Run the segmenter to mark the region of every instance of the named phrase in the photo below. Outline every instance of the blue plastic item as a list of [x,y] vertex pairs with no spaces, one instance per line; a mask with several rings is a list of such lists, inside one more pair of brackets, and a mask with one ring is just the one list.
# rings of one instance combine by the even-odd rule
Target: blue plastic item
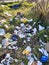
[[9,7],[15,9],[20,7],[20,4],[17,4]]
[[18,37],[17,35],[13,35],[11,39],[14,41],[15,41],[19,38]]
[[44,63],[48,61],[48,57],[46,56],[42,56],[40,60],[42,60],[40,61]]

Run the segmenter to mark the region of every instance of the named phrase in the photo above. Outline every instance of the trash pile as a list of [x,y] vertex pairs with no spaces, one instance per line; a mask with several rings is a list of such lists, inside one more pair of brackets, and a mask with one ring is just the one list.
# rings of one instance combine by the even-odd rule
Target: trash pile
[[[34,37],[38,31],[37,31],[37,28],[36,27],[33,27],[35,25],[35,22],[32,24],[32,26],[29,24],[32,23],[33,21],[32,19],[29,20],[27,18],[23,17],[23,14],[20,13],[18,13],[18,16],[15,17],[15,19],[19,20],[20,18],[21,22],[19,26],[15,26],[15,29],[14,30],[13,33],[10,33],[8,32],[7,34],[5,30],[1,28],[0,30],[0,36],[4,38],[2,39],[2,43],[0,44],[0,49],[8,49],[8,51],[10,50],[12,50],[12,53],[9,52],[7,52],[1,55],[0,55],[0,65],[12,65],[13,62],[16,63],[15,65],[19,65],[19,64],[17,64],[17,63],[20,63],[20,65],[43,65],[45,63],[49,61],[49,55],[45,48],[46,43],[43,42],[41,39],[39,39],[39,48],[38,48],[38,52],[41,53],[41,56],[39,54],[40,58],[37,57],[36,54],[34,54],[35,47],[34,46],[36,46],[36,44],[33,44],[34,42],[32,40],[34,39]],[[38,29],[40,31],[46,28],[41,26],[41,25],[38,25],[39,26],[39,29]],[[27,59],[25,60],[26,62],[25,63],[23,59]],[[21,49],[21,52],[19,52],[19,49]],[[34,45],[34,46],[31,46],[30,44]],[[21,58],[19,58],[19,56],[21,56]],[[20,14],[21,18],[19,17]],[[25,22],[28,22],[25,24]],[[14,56],[11,55],[14,54]],[[5,25],[7,27],[7,25]],[[30,43],[32,41],[32,43]],[[19,54],[21,54],[19,55]],[[6,13],[7,14],[7,13]],[[36,41],[36,40],[35,40]],[[38,44],[37,44],[38,45]],[[18,56],[17,56],[18,55]],[[21,55],[22,55],[22,56]],[[16,57],[15,57],[16,56]],[[18,57],[18,58],[17,58]],[[26,64],[25,64],[26,63]]]

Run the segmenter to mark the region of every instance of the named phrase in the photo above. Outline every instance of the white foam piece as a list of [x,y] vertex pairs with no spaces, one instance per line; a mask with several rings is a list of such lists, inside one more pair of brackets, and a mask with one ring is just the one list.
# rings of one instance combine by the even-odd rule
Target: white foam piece
[[29,46],[27,46],[26,50],[30,51],[31,53],[31,47]]
[[14,27],[17,29],[20,29],[20,27],[18,26]]
[[17,35],[21,38],[25,38],[25,36],[26,35],[22,34]]
[[6,57],[4,58],[9,58],[10,57],[10,53],[6,54]]
[[33,20],[34,19],[30,19],[29,21],[28,19],[28,22],[32,22]]
[[44,29],[46,28],[40,25],[39,26],[39,31],[43,30]]
[[0,29],[0,36],[1,36],[5,34],[5,30],[4,29]]
[[25,26],[24,23],[21,23],[20,25],[21,27]]
[[29,37],[27,37],[27,41],[30,41],[32,39]]
[[33,35],[35,35],[37,31],[37,29],[35,27],[33,30]]
[[17,34],[17,30],[14,30],[14,33]]
[[17,50],[18,50],[18,49],[17,45],[16,48],[14,45],[12,49]]

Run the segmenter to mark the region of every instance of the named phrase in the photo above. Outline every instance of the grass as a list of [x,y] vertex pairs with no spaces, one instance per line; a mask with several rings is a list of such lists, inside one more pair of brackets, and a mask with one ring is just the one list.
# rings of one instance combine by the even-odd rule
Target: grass
[[[1,15],[4,15],[4,12],[7,12],[12,15],[13,18],[17,14],[17,12],[23,12],[26,16],[28,13],[27,12],[31,9],[31,7],[34,7],[35,5],[33,6],[33,4],[30,3],[27,3],[27,2],[22,3],[22,6],[19,8],[18,9],[11,9],[9,6],[15,5],[15,4],[19,4],[19,2],[16,2],[16,3],[9,3],[5,5],[4,7],[0,6],[0,10],[2,10],[3,11]],[[27,5],[25,6],[25,5]],[[5,15],[6,16],[6,15]],[[6,17],[7,18],[7,17]],[[9,18],[9,17],[8,18]]]

